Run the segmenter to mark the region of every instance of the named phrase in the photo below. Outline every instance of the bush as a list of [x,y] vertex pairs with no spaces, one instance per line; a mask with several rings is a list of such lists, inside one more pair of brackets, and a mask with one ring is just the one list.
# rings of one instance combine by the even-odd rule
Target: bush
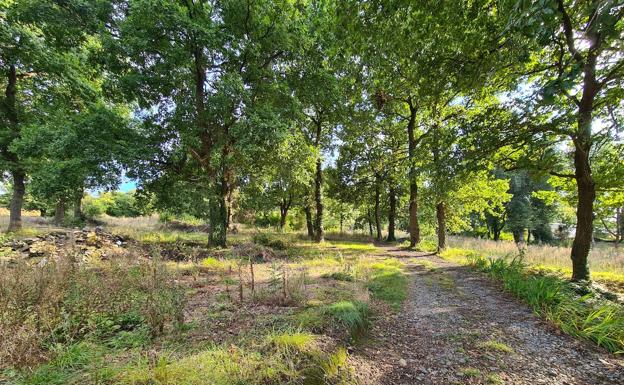
[[[0,361],[3,365],[27,365],[48,357],[56,344],[72,344],[89,339],[123,345],[121,338],[142,338],[137,335],[127,335],[135,332],[145,334],[146,329],[152,336],[162,332],[166,324],[180,323],[182,319],[183,293],[174,283],[172,278],[160,263],[150,261],[132,264],[127,260],[123,265],[112,262],[99,269],[82,267],[76,264],[72,255],[58,257],[56,261],[50,260],[42,266],[31,266],[23,262],[13,267],[4,267],[0,275]],[[125,337],[120,337],[120,333],[126,333]]]
[[258,233],[253,235],[252,240],[254,243],[268,247],[277,250],[286,250],[289,246],[288,242],[280,238],[271,235],[266,233]]
[[84,216],[89,219],[94,219],[100,216],[105,213],[106,209],[106,205],[104,201],[90,196],[86,196],[83,200],[82,205],[82,211]]

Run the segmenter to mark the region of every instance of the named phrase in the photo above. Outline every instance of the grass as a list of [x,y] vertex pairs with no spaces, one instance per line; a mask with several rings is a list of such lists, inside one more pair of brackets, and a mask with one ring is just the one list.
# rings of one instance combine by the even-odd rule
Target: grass
[[382,300],[390,304],[395,310],[399,309],[403,301],[407,298],[408,280],[402,268],[402,264],[396,259],[386,259],[381,261],[366,265],[362,268],[370,270],[367,286],[374,298]]
[[357,301],[339,301],[324,308],[324,312],[348,329],[353,337],[361,334],[366,330],[369,323],[369,316],[370,312],[367,304]]
[[[206,234],[160,229],[157,218],[106,218],[108,229],[146,244],[194,242],[195,257],[178,262],[145,257],[142,248],[132,242],[123,255],[85,260],[76,249],[75,268],[60,269],[53,263],[38,271],[33,264],[2,266],[12,273],[0,276],[0,299],[27,301],[20,308],[35,310],[14,315],[9,330],[36,329],[36,319],[27,315],[50,313],[40,330],[44,334],[13,335],[0,327],[0,348],[9,350],[19,342],[24,354],[36,358],[28,363],[12,356],[0,360],[0,377],[15,385],[64,384],[138,385],[271,384],[299,383],[312,385],[352,383],[347,354],[342,345],[366,333],[371,317],[370,298],[386,301],[396,308],[407,296],[407,280],[401,263],[391,258],[382,260],[367,254],[377,250],[369,241],[339,236],[320,244],[300,240],[292,234],[272,234],[266,238],[277,248],[282,247],[273,241],[280,238],[287,249],[272,256],[269,261],[257,260],[252,267],[246,262],[237,265],[237,259],[227,252],[212,253],[205,249]],[[150,247],[150,256],[168,256],[168,245]],[[231,242],[250,241],[254,233],[244,229]],[[6,302],[7,312],[0,312],[0,323],[13,307],[13,303]],[[245,290],[242,302],[239,298],[239,289]],[[252,278],[255,282],[255,293],[251,288]]]
[[[617,249],[611,244],[597,241],[592,247],[588,260],[594,279],[624,283],[624,246]],[[525,247],[524,258],[526,263],[553,270],[559,270],[564,273],[570,274],[570,247],[532,244]],[[496,241],[467,237],[451,236],[449,240],[449,246],[455,249],[472,250],[487,258],[502,258],[515,255],[519,252],[513,241]]]
[[304,383],[312,385],[328,383],[337,384],[346,383],[350,376],[347,366],[347,355],[344,349],[339,348],[334,351],[323,351],[316,342],[317,337],[309,333],[297,332],[283,332],[266,335],[264,344],[250,343],[243,345],[215,346],[190,355],[177,358],[172,356],[162,355],[153,363],[140,360],[129,366],[117,378],[120,383],[131,385],[219,385],[299,383],[299,379],[304,379]]
[[479,369],[470,367],[466,367],[468,368],[462,368],[460,372],[463,376],[470,377],[476,377],[480,376],[481,372]]
[[505,353],[513,353],[513,349],[511,347],[504,343],[494,340],[488,340],[488,341],[478,344],[478,348],[479,347],[483,349],[494,351]]
[[[484,272],[503,283],[505,289],[523,300],[538,314],[544,317],[559,327],[565,333],[587,339],[592,341],[613,353],[620,354],[624,353],[624,309],[621,305],[602,299],[589,289],[576,287],[569,282],[556,275],[535,273],[528,268],[522,259],[489,259],[471,253],[467,258],[471,267]],[[579,294],[579,289],[585,291]]]

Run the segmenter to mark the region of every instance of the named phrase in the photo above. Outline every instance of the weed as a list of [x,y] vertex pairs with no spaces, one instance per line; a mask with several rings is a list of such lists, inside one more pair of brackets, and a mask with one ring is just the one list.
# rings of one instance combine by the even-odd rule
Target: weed
[[490,373],[492,374],[488,374],[486,378],[486,383],[490,385],[501,385],[504,383],[502,379],[499,375],[495,373]]
[[513,349],[511,347],[504,343],[498,341],[492,340],[491,340],[478,344],[478,347],[489,350],[501,352],[506,353],[513,353]]
[[460,372],[463,376],[470,377],[478,377],[481,373],[479,369],[470,367],[466,367],[468,368],[462,368]]

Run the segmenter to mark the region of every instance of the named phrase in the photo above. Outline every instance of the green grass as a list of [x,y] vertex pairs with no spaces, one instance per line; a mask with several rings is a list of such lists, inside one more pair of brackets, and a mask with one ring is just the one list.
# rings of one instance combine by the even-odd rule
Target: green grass
[[351,274],[343,272],[334,272],[332,273],[326,273],[320,276],[323,278],[330,279],[331,279],[339,281],[343,281],[350,282],[354,281],[354,277]]
[[177,357],[165,354],[152,363],[145,360],[139,360],[125,368],[117,377],[118,382],[129,385],[240,385],[298,383],[303,379],[305,384],[313,385],[329,383],[336,384],[344,384],[349,376],[346,350],[339,348],[330,352],[322,350],[316,342],[317,336],[302,332],[283,332],[267,335],[263,344],[254,343],[238,346],[232,345],[212,347],[187,356]]
[[478,347],[488,350],[501,352],[504,353],[513,353],[513,349],[511,347],[504,343],[494,340],[490,340],[485,342],[478,344]]
[[468,256],[470,266],[486,273],[492,277],[502,281],[505,289],[523,300],[537,313],[555,324],[568,334],[591,340],[613,353],[619,354],[624,353],[624,308],[620,305],[600,299],[591,290],[581,296],[575,287],[569,282],[556,275],[532,272],[520,259],[486,259],[480,256]]
[[464,376],[469,377],[478,377],[481,373],[479,369],[470,367],[465,368],[461,369],[460,373]]
[[91,381],[98,383],[104,383],[111,380],[116,373],[111,368],[107,368],[104,364],[104,354],[106,350],[101,346],[87,342],[82,342],[77,344],[66,346],[58,346],[55,351],[56,357],[45,364],[39,366],[33,371],[14,372],[12,376],[12,384],[19,385],[57,385],[80,384],[91,378]]
[[382,300],[390,304],[395,310],[399,309],[403,301],[407,298],[408,280],[402,268],[402,264],[395,260],[391,259],[387,259],[370,265],[371,273],[367,283],[367,286],[374,298]]
[[370,312],[366,303],[355,301],[340,301],[325,307],[324,312],[329,315],[335,320],[347,328],[353,336],[361,334],[366,330],[369,323],[368,317],[369,319]]

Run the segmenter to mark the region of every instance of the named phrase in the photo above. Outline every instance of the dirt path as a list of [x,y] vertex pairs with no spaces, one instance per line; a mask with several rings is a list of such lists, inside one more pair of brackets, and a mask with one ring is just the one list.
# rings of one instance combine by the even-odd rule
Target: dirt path
[[613,356],[587,343],[562,334],[532,313],[528,307],[504,292],[479,274],[431,255],[384,247],[382,255],[409,258],[416,257],[416,263],[408,263],[411,279],[409,297],[400,313],[383,317],[376,321],[371,334],[371,341],[356,349],[352,357],[361,384],[616,384],[624,384],[624,360]]

